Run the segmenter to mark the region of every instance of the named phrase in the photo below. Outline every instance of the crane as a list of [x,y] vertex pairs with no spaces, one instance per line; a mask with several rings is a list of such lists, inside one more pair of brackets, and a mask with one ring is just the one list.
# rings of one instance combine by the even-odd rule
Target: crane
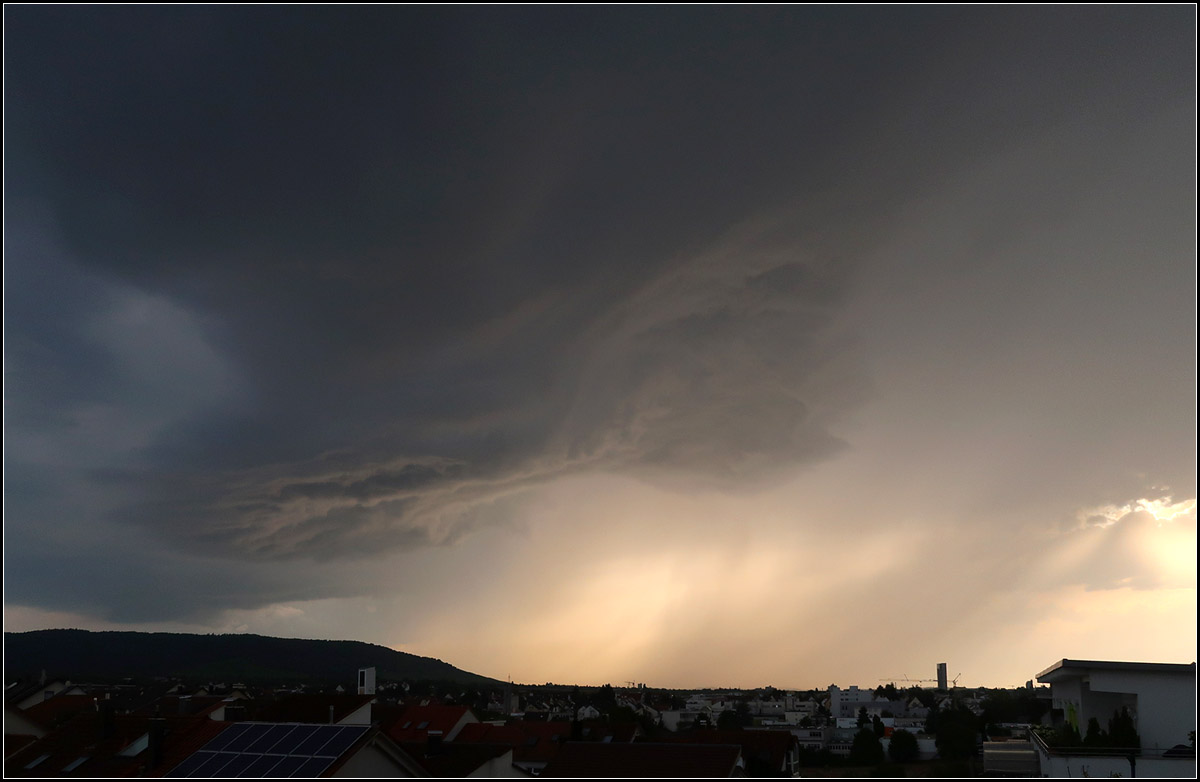
[[912,683],[933,682],[938,681],[935,679],[912,679],[906,676],[900,677],[895,677],[880,679],[881,682],[895,682],[900,681]]
[[957,687],[957,682],[960,677],[963,674],[959,673],[951,680],[951,687]]

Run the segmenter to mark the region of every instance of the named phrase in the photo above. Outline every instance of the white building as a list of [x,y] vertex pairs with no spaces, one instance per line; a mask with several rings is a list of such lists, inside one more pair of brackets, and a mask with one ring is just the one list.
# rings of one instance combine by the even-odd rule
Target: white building
[[857,717],[858,710],[874,700],[874,694],[872,690],[863,690],[856,686],[851,686],[845,691],[835,685],[829,687],[830,713],[832,717]]
[[1134,753],[1113,751],[1109,756],[1092,750],[1086,754],[1048,747],[1039,739],[1035,739],[1044,776],[1108,776],[1112,774],[1169,777],[1196,777],[1196,765],[1188,734],[1196,729],[1196,665],[1075,660],[1063,659],[1038,674],[1037,681],[1051,685],[1052,708],[1062,710],[1064,720],[1084,735],[1090,719],[1095,718],[1104,729],[1114,714],[1125,708],[1133,718],[1140,738],[1140,752]]

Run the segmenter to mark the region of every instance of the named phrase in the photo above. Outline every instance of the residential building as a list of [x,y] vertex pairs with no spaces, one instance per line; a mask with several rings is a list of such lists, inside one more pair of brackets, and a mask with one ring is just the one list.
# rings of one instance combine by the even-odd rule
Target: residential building
[[1031,734],[1040,758],[1042,774],[1050,776],[1109,776],[1113,774],[1170,777],[1196,777],[1195,748],[1188,737],[1196,729],[1196,665],[1062,659],[1038,674],[1037,681],[1051,685],[1052,713],[1062,722],[1070,725],[1082,735],[1093,717],[1103,729],[1118,712],[1125,710],[1132,718],[1140,740],[1140,747],[1098,749],[1053,747],[1037,734]]

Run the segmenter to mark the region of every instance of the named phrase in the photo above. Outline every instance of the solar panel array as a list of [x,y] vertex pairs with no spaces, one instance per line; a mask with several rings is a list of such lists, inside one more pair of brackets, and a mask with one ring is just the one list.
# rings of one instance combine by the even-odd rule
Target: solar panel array
[[253,778],[276,777],[317,777],[367,732],[367,726],[260,723],[245,722],[232,725],[169,772],[166,777],[240,777]]

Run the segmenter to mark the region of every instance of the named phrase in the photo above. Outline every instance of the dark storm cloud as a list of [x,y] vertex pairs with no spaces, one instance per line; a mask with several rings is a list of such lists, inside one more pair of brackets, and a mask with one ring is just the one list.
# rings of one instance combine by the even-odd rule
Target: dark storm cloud
[[[114,519],[197,553],[260,559],[356,557],[453,541],[486,520],[479,510],[499,497],[581,470],[615,470],[658,481],[750,486],[843,449],[832,424],[867,394],[853,340],[836,327],[873,238],[899,206],[960,167],[1070,117],[1106,123],[1178,89],[1168,78],[1191,56],[1169,13],[1095,8],[1089,13],[874,9],[598,9],[266,8],[248,7],[16,7],[5,10],[9,201],[46,212],[49,237],[8,247],[10,388],[18,435],[41,439],[50,456],[37,479],[46,481],[69,451],[71,486],[112,494],[102,506],[75,505],[82,518]],[[95,435],[79,448],[80,425]]]

